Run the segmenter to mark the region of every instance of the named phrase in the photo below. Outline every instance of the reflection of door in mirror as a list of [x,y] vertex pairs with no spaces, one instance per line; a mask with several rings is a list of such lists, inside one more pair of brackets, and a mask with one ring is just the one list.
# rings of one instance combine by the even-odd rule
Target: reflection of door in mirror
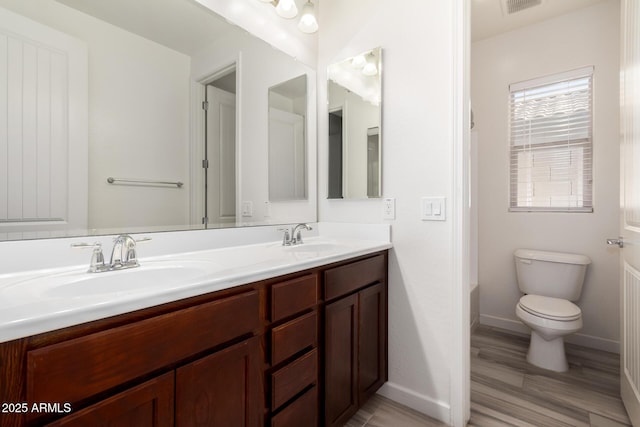
[[236,88],[236,73],[234,71],[206,84],[206,122],[205,171],[205,224],[227,224],[236,222]]
[[0,10],[0,231],[13,231],[47,229],[74,229],[87,227],[87,169],[85,164],[87,155],[87,82],[88,76],[86,43],[80,40],[1,8]]
[[343,198],[343,185],[342,181],[343,171],[342,172],[343,164],[343,111],[341,108],[329,112],[329,157],[328,161],[329,167],[328,198]]
[[269,201],[303,200],[307,198],[306,155],[306,134],[305,125],[307,105],[307,79],[305,74],[273,87],[269,88]]
[[379,128],[377,127],[367,129],[367,196],[371,198],[380,197],[380,173],[381,169],[379,165],[380,154],[379,143]]

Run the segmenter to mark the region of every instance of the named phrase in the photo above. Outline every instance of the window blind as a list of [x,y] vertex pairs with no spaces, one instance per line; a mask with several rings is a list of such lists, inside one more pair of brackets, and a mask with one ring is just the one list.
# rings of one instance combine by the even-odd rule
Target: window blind
[[578,70],[516,84],[510,86],[510,211],[542,211],[589,212],[593,211],[592,200],[592,92],[593,66]]

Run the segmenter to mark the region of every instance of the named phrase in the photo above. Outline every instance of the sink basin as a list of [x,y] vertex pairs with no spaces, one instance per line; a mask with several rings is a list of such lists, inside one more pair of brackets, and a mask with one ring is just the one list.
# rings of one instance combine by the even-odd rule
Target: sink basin
[[115,294],[131,294],[177,286],[195,280],[202,279],[215,272],[218,266],[214,263],[203,261],[148,261],[135,268],[98,273],[89,273],[84,270],[76,270],[69,272],[41,276],[17,283],[5,291],[22,292],[26,291],[32,295],[53,298],[77,298]]

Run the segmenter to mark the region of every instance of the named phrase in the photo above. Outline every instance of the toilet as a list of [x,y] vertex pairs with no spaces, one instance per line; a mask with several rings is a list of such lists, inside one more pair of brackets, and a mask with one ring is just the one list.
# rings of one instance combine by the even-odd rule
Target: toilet
[[582,313],[580,308],[572,302],[580,297],[587,267],[592,261],[584,255],[524,249],[518,249],[514,253],[518,286],[525,295],[521,297],[516,307],[516,316],[531,329],[531,339],[527,357],[529,363],[542,368],[558,372],[568,371],[568,367],[564,347],[564,336],[577,332],[582,328]]

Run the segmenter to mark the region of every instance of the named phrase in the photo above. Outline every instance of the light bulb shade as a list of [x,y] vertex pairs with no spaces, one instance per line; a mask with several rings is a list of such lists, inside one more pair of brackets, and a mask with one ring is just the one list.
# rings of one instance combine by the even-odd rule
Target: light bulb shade
[[364,67],[362,71],[362,73],[366,76],[375,76],[377,73],[377,67],[372,63],[367,63]]
[[358,55],[354,57],[353,58],[351,64],[352,68],[360,69],[364,67],[367,62],[365,56],[363,55]]
[[299,30],[305,33],[315,33],[318,29],[318,23],[315,15],[314,6],[309,0],[304,6],[302,10],[302,14],[298,26]]
[[374,57],[371,53],[367,56],[366,63],[362,70],[362,74],[366,76],[373,76],[377,75],[378,71],[377,67],[375,63]]
[[298,10],[294,0],[279,0],[276,7],[276,11],[278,14],[280,16],[287,19],[291,19],[298,15]]

